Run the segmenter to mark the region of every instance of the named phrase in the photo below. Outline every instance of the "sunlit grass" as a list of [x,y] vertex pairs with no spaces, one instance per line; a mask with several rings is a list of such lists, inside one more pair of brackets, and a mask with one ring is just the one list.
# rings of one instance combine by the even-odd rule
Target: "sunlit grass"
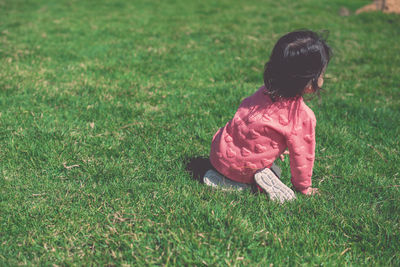
[[[368,1],[260,1],[104,1],[0,1],[0,265],[151,265],[158,264],[181,265],[320,265],[399,265],[400,238],[399,233],[399,149],[400,93],[399,16],[373,13],[340,17],[338,11],[342,5],[353,11]],[[208,156],[212,135],[232,117],[241,100],[262,85],[262,71],[274,43],[283,33],[300,28],[330,31],[328,42],[334,51],[321,100],[315,98],[307,102],[317,116],[317,149],[313,183],[323,194],[314,198],[299,197],[297,201],[282,206],[266,200],[265,196],[246,193],[225,193],[211,190],[193,180],[185,168],[191,158]],[[288,161],[282,165],[284,182],[289,185]]]

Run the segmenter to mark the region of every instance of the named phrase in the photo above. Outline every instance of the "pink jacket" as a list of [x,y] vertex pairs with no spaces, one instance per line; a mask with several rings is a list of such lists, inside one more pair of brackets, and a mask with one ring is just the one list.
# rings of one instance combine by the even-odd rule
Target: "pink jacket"
[[314,113],[304,102],[302,97],[291,99],[285,99],[272,102],[269,96],[262,92],[266,89],[262,87],[251,96],[243,100],[232,120],[217,131],[213,138],[211,147],[210,160],[213,166],[223,175],[235,181],[245,183],[253,183],[255,172],[266,167],[270,168],[272,164],[288,147],[290,154],[291,181],[296,190],[305,193],[311,185],[311,179],[315,155],[315,133],[316,119]]

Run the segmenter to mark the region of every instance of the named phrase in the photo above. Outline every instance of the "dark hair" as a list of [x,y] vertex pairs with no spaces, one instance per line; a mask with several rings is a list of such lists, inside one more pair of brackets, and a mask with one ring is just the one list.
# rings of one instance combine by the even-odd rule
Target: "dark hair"
[[302,96],[307,85],[311,83],[313,91],[317,92],[321,89],[318,85],[318,79],[327,66],[331,56],[331,49],[317,33],[308,30],[291,32],[280,38],[273,48],[269,61],[265,64],[264,81],[266,89],[266,94],[270,95],[273,100],[277,97],[289,98]]

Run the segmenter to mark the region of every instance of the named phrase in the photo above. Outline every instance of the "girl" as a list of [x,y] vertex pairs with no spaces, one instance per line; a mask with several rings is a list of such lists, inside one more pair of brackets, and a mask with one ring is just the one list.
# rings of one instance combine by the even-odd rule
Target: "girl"
[[280,156],[283,161],[283,154],[288,154],[290,159],[291,181],[296,191],[309,195],[318,194],[318,188],[311,188],[311,179],[314,161],[315,145],[315,131],[316,121],[314,113],[303,101],[303,94],[319,93],[323,84],[323,76],[331,56],[331,48],[313,31],[296,31],[287,34],[280,38],[274,47],[270,59],[265,66],[264,77],[264,85],[250,97],[244,99],[233,118],[214,135],[211,146],[210,160],[215,170],[208,170],[203,179],[205,184],[212,186],[241,189],[256,185],[266,193],[270,199],[282,202],[296,198],[294,192],[279,180],[279,174],[273,163]]

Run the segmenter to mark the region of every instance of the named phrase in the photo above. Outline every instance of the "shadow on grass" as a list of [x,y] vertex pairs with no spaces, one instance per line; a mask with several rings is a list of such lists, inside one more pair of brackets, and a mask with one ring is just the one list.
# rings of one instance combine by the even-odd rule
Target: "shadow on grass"
[[[186,171],[190,174],[193,179],[199,181],[197,182],[203,183],[203,178],[205,174],[208,170],[212,169],[216,171],[214,167],[212,165],[208,157],[194,157],[188,159],[186,164],[185,167]],[[273,164],[270,168],[279,179],[281,178],[282,171],[279,166],[274,163]]]
[[203,179],[202,179],[205,173],[210,169],[214,169],[210,162],[209,158],[203,157],[194,157],[188,159],[186,165],[186,171],[188,171],[193,179],[201,183],[203,183]]

